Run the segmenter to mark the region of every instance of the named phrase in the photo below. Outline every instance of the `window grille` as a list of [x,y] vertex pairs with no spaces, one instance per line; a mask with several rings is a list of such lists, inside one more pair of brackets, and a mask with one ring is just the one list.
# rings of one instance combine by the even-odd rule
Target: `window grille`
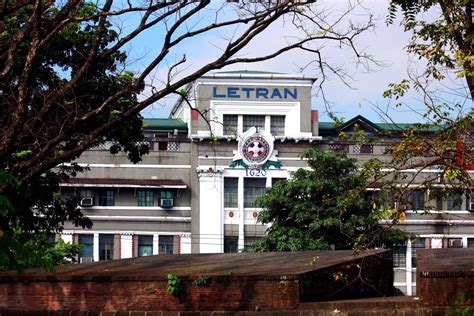
[[255,127],[264,128],[265,126],[265,116],[261,115],[246,115],[244,116],[243,117],[243,131],[245,132],[251,128],[251,127]]
[[99,205],[102,206],[114,206],[115,204],[115,191],[113,190],[104,190],[99,192]]
[[138,201],[138,206],[153,206],[154,204],[154,192],[150,190],[139,190],[138,193],[137,197]]
[[356,154],[373,154],[373,145],[367,144],[363,144],[365,145],[354,145],[353,148],[353,153]]
[[284,181],[287,179],[285,178],[272,178],[272,187],[276,185],[276,183],[278,183],[280,181]]
[[253,246],[257,244],[261,241],[262,237],[255,237],[257,236],[249,237],[245,236],[244,241],[244,249],[248,249],[253,247]]
[[395,245],[393,248],[393,266],[396,268],[402,268],[406,267],[406,245]]
[[349,151],[349,147],[348,145],[340,144],[329,144],[329,150],[332,151],[338,152],[342,151],[347,152]]
[[168,142],[167,145],[167,151],[179,151],[180,147],[180,144],[177,142]]
[[84,247],[80,249],[78,253],[78,259],[79,263],[92,262],[93,262],[93,234],[79,234],[78,237],[78,244],[84,245],[82,246]]
[[234,178],[226,177],[224,179],[224,207],[234,208],[238,207],[238,178]]
[[273,136],[284,136],[285,130],[285,116],[271,116],[270,120],[271,124],[270,131]]
[[99,234],[99,259],[100,261],[109,260],[113,259],[114,247],[114,235],[112,234]]
[[173,254],[174,236],[162,235],[160,235],[159,238],[159,254],[164,254],[168,255]]
[[453,193],[447,197],[447,209],[450,210],[461,210],[462,208],[462,195],[458,193]]
[[238,252],[238,237],[236,236],[224,236],[224,253],[234,253]]
[[412,242],[412,247],[411,249],[413,262],[412,260],[412,267],[414,267],[415,268],[417,264],[416,255],[416,250],[419,249],[425,249],[426,247],[426,239],[424,238],[418,238],[418,239]]
[[138,256],[148,256],[153,255],[153,235],[138,235]]
[[238,116],[236,115],[224,115],[223,118],[223,135],[232,135],[236,134],[237,130],[238,120]]
[[265,190],[266,183],[266,179],[245,178],[244,181],[244,208],[251,208],[256,206],[254,205],[255,201],[258,197],[262,196]]
[[415,190],[410,193],[410,199],[411,209],[413,210],[417,210],[424,209],[425,205],[425,194],[423,191],[419,190]]

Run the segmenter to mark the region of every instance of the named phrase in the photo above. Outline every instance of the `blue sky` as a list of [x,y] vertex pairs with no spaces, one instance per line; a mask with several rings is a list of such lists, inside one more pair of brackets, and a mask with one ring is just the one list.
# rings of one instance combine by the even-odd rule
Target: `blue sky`
[[[375,31],[365,32],[358,40],[356,46],[383,64],[383,66],[371,65],[370,71],[356,64],[347,48],[342,49],[332,42],[324,43],[323,55],[329,63],[341,66],[351,74],[350,88],[333,76],[324,86],[326,98],[330,103],[330,109],[339,116],[343,116],[347,119],[360,114],[376,122],[386,121],[388,119],[375,110],[376,107],[384,109],[391,103],[382,97],[383,92],[391,82],[398,82],[407,77],[408,69],[423,69],[421,62],[411,60],[404,49],[409,41],[410,34],[404,33],[402,28],[396,23],[387,27],[385,20],[388,4],[387,0],[364,0],[361,6],[348,16],[354,23],[366,21],[369,11],[377,21]],[[231,36],[231,28],[222,32],[210,34],[193,39],[171,51],[166,64],[162,65],[149,80],[150,85],[159,86],[161,78],[165,75],[169,64],[186,54],[187,62],[182,69],[183,73],[189,72],[209,61],[217,55],[223,42],[223,37]],[[298,73],[303,65],[307,64],[315,58],[310,53],[301,51],[292,51],[272,60],[254,64],[235,64],[222,70],[257,70],[287,73]],[[268,51],[286,44],[297,31],[279,21],[269,29],[240,54],[244,56],[250,56]],[[145,33],[133,45],[128,47],[130,57],[137,60],[131,67],[138,72],[160,47],[164,28]],[[410,94],[405,100],[412,109],[404,108],[390,111],[390,117],[399,122],[409,122],[420,121],[421,117],[416,112],[422,113],[424,109],[417,94]],[[174,97],[161,101],[141,113],[146,117],[167,117],[174,102]],[[319,7],[331,10],[328,19],[337,18],[347,7],[348,0],[318,1]],[[319,110],[321,121],[329,121],[321,95],[314,95],[312,107]],[[309,67],[304,70],[305,74],[314,77],[321,77],[316,67]],[[440,89],[444,86],[464,85],[459,79],[457,83],[447,81],[434,88]],[[205,23],[212,17],[213,11],[207,11],[208,16],[201,16],[197,23]],[[129,20],[122,23],[126,27]],[[448,95],[447,99],[454,98]]]

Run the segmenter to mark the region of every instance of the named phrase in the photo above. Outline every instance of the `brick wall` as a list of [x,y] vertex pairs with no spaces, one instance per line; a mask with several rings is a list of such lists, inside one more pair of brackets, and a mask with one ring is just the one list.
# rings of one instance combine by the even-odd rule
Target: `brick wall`
[[450,306],[454,305],[469,306],[474,306],[474,248],[453,248],[449,249],[439,249],[417,250],[417,296],[419,296],[423,304],[433,306]]
[[167,281],[85,282],[62,282],[0,283],[0,310],[21,310],[25,311],[52,310],[112,311],[121,310],[221,310],[287,310],[296,308],[299,303],[299,289],[297,280],[257,280],[249,278],[232,278],[218,277],[209,279],[209,283],[205,286],[196,286],[193,279],[182,279],[183,289],[182,294],[176,298],[167,292]]

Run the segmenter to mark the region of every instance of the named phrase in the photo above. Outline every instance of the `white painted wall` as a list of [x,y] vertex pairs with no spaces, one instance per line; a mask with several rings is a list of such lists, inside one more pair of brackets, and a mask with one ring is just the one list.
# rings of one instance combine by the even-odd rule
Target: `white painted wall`
[[181,237],[181,254],[190,254],[191,252],[191,236],[189,235],[184,235],[182,236]]
[[223,237],[224,233],[223,218],[223,181],[222,172],[217,171],[207,172],[203,171],[199,173],[199,188],[200,196],[199,201],[200,205],[199,220],[200,253],[223,253]]
[[128,235],[120,235],[121,250],[121,254],[120,258],[129,258],[133,257],[133,237],[130,233],[130,235],[126,234]]

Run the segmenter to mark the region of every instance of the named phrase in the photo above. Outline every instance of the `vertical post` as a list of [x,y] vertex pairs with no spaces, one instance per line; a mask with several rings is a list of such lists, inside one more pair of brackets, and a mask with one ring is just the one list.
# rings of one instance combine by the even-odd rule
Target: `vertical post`
[[407,240],[406,255],[406,277],[407,291],[407,295],[409,295],[409,296],[413,295],[412,290],[412,285],[413,287],[412,280],[412,245],[411,240]]
[[239,224],[239,231],[238,246],[239,252],[244,248],[245,242],[245,233],[244,229],[245,225],[245,220],[244,199],[244,178],[245,177],[241,176],[238,179],[238,202]]
[[198,170],[199,184],[199,190],[200,196],[199,200],[200,206],[199,222],[200,242],[199,248],[201,253],[223,253],[224,222],[223,193],[223,181],[222,170],[214,170],[211,166],[209,169],[203,170]]
[[94,233],[93,236],[93,254],[94,262],[98,262],[99,260],[99,235],[98,233]]
[[154,235],[153,233],[153,255],[156,255],[160,253],[158,251],[159,247],[159,236],[156,232]]

